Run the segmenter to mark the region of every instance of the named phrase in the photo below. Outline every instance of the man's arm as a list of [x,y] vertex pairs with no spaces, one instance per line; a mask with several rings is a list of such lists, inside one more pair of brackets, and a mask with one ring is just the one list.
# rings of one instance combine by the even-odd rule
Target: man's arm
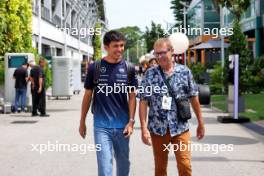
[[129,122],[126,126],[123,133],[127,135],[124,137],[128,137],[133,133],[134,123],[135,116],[136,104],[136,94],[133,90],[133,92],[131,92],[127,95],[129,95],[129,99],[128,103],[129,107]]
[[145,100],[140,100],[139,105],[139,114],[141,127],[142,135],[142,140],[144,144],[148,145],[152,145],[150,133],[147,127],[147,112],[148,102]]
[[204,136],[205,131],[204,126],[204,122],[202,116],[200,105],[199,99],[198,96],[194,96],[190,98],[190,101],[195,114],[198,122],[197,135],[197,137],[199,140],[203,138]]
[[34,89],[34,85],[35,87],[33,76],[32,78],[30,75],[29,80],[31,83],[31,88]]
[[39,77],[39,88],[38,93],[40,93],[42,91],[43,87],[42,88],[43,84],[42,86],[43,80],[43,78],[41,77]]
[[13,74],[13,78],[15,81],[16,77],[16,69]]
[[134,120],[135,116],[136,104],[136,93],[135,92],[131,92],[130,94],[129,92],[129,103],[128,101],[129,105],[129,118],[133,120]]
[[139,115],[141,127],[143,129],[147,128],[147,120],[146,122],[147,118],[147,101],[145,100],[140,100],[139,105]]
[[30,81],[29,80],[29,76],[27,71],[26,70],[25,77],[26,82]]
[[39,88],[38,93],[41,93],[42,89],[45,89],[45,87],[43,87],[43,83],[44,79],[43,81],[44,77],[44,73],[43,69],[39,68],[38,67],[39,76],[39,80],[38,78],[39,84]]
[[84,137],[85,139],[86,131],[86,127],[85,123],[87,114],[89,110],[92,98],[93,90],[91,89],[85,89],[85,94],[84,94],[82,102],[81,115],[80,123],[79,132],[83,139]]

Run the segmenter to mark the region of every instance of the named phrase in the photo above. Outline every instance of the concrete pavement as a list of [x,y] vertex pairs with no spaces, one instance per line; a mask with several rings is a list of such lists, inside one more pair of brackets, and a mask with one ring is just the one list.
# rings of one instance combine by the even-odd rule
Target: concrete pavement
[[[78,133],[78,129],[80,114],[80,110],[82,95],[75,95],[69,100],[48,100],[48,113],[52,116],[47,118],[33,117],[28,114],[23,113],[19,114],[0,115],[0,176],[29,176],[33,175],[44,176],[59,176],[63,175],[72,176],[97,176],[97,170],[95,151],[89,151],[85,154],[80,154],[83,152],[74,150],[61,152],[44,152],[41,154],[33,149],[32,144],[36,147],[39,144],[62,144],[81,145],[85,144],[89,145],[93,145],[92,117],[90,112],[87,120],[88,131],[86,140],[81,139]],[[217,115],[223,115],[223,114],[207,107],[203,107],[203,114],[206,125],[206,135],[205,139],[201,141],[197,141],[195,137],[196,123],[195,117],[190,121],[192,140],[193,144],[201,144],[203,151],[193,151],[192,156],[193,176],[231,176],[235,175],[242,176],[259,176],[264,175],[264,137],[238,124],[221,124],[216,121]],[[135,126],[135,131],[131,139],[131,176],[152,176],[154,172],[154,165],[151,147],[143,145],[141,141],[138,116],[137,113],[137,122]],[[173,176],[177,175],[176,163],[172,151],[169,157],[168,175]],[[233,144],[233,151],[219,151],[215,154],[221,144]]]

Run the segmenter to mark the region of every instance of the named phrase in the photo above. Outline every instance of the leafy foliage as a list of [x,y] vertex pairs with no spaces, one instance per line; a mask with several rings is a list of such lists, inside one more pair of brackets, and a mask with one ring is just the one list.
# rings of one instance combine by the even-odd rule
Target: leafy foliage
[[160,24],[155,24],[152,20],[151,27],[151,28],[146,27],[146,30],[143,36],[146,42],[147,52],[151,52],[149,51],[153,50],[153,46],[155,42],[157,39],[165,36],[164,30],[162,28]]
[[[129,55],[130,59],[131,62],[136,64],[138,61],[138,60],[137,56],[142,53],[143,48],[140,45],[140,40],[142,40],[143,33],[140,29],[139,27],[135,26],[127,26],[129,27],[125,27],[117,29],[116,30],[120,32],[124,35],[126,39],[126,43],[125,48],[126,48],[125,53],[128,51],[129,51]],[[138,46],[138,50],[137,48]]]
[[170,9],[174,10],[173,11],[174,16],[176,23],[175,27],[182,25],[183,27],[183,23],[184,17],[183,10],[184,6],[179,2],[185,2],[187,6],[188,5],[190,4],[192,0],[171,0],[171,5]]
[[4,0],[6,1],[0,1],[0,55],[2,56],[7,52],[27,52],[31,50],[32,46],[32,29],[31,25],[32,17],[32,13],[31,0],[10,0],[8,1]]
[[134,26],[127,26],[129,27],[125,27],[117,29],[117,31],[121,32],[125,37],[126,41],[126,48],[130,48],[129,49],[136,45],[138,40],[140,40],[142,36],[142,33],[140,29],[138,28],[140,27]]
[[[250,86],[249,78],[251,74],[249,68],[252,63],[253,65],[253,57],[250,52],[247,46],[246,36],[244,35],[242,31],[238,20],[234,18],[233,27],[234,33],[233,35],[229,37],[230,45],[228,49],[228,55],[237,54],[239,55],[239,93],[240,95],[244,93],[249,89],[251,85]],[[233,76],[234,74],[233,69],[229,69],[229,63],[228,58],[226,58],[225,71],[226,83],[228,83],[228,82],[233,84],[234,77]]]
[[[101,41],[101,36],[99,35],[94,35],[93,38],[93,42],[94,54],[93,59],[96,60],[101,59],[102,57]],[[95,28],[95,32],[97,29],[101,29],[101,25],[100,23],[96,23]]]
[[203,84],[205,81],[205,80],[202,75],[202,74],[206,72],[206,70],[205,66],[201,65],[203,64],[197,63],[199,64],[192,64],[190,67],[191,70],[195,81],[199,84]]
[[99,18],[103,21],[105,21],[106,17],[105,19],[105,10],[103,9],[105,9],[104,5],[104,1],[102,0],[95,0],[97,5],[98,5],[98,10],[99,14],[98,12]]
[[[253,62],[253,58],[248,48],[247,49],[247,44],[246,37],[242,31],[239,23],[241,16],[249,6],[251,1],[252,0],[214,0],[215,5],[216,4],[220,4],[227,7],[234,16],[233,27],[234,34],[233,35],[229,37],[230,45],[230,46],[228,50],[228,55],[237,54],[239,55],[239,72],[240,76],[239,79],[239,93],[240,95],[246,92],[250,89],[250,83],[249,79],[251,74],[250,71],[249,67]],[[227,87],[227,83],[233,83],[233,70],[229,69],[229,63],[228,58],[226,58],[225,65],[224,75],[226,79],[225,80],[225,84]]]
[[0,83],[1,85],[4,81],[4,60],[0,58]]
[[212,94],[223,94],[224,82],[223,72],[223,68],[222,68],[221,64],[216,64],[214,67],[213,71],[210,74],[210,79],[211,77],[210,84],[210,89]]
[[251,84],[249,91],[255,93],[261,93],[259,92],[264,91],[264,55],[259,58],[255,59],[255,60],[254,64],[250,67],[251,74],[249,78],[250,86]]
[[215,4],[220,4],[227,7],[230,11],[235,17],[235,18],[239,20],[244,11],[248,8],[251,2],[251,0],[213,0]]
[[[32,49],[32,13],[31,0],[1,0],[0,3],[0,56],[4,56],[8,52],[30,52]],[[0,82],[3,82],[4,78],[4,62],[1,62],[0,69]]]

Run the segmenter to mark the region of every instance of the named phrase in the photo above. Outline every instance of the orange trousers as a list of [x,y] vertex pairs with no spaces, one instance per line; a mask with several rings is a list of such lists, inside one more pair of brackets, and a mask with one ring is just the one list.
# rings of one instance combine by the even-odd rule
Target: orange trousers
[[173,149],[176,159],[179,176],[190,176],[192,175],[191,162],[191,151],[186,147],[185,149],[181,150],[179,148],[175,147],[176,145],[181,146],[179,145],[183,144],[187,145],[190,144],[190,133],[191,132],[187,131],[179,135],[172,137],[171,138],[170,133],[169,130],[165,136],[163,136],[157,135],[152,133],[151,135],[153,151],[154,155],[155,165],[155,176],[167,176],[168,155],[170,150],[168,150],[169,146],[172,147],[171,145],[173,145]]

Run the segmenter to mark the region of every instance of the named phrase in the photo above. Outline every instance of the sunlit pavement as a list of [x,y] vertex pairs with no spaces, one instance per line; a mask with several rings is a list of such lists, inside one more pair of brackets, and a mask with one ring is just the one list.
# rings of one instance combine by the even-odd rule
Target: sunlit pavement
[[[48,100],[48,112],[51,116],[47,118],[35,117],[30,117],[30,114],[23,113],[19,114],[0,115],[0,175],[3,176],[59,176],[63,175],[70,176],[97,176],[97,170],[95,151],[88,151],[83,155],[81,150],[77,151],[72,149],[71,151],[51,152],[43,151],[41,155],[38,149],[37,151],[38,144],[68,144],[75,145],[85,143],[87,146],[93,144],[92,119],[91,113],[88,115],[87,128],[88,126],[87,138],[84,140],[79,137],[78,130],[82,94],[71,97],[71,100]],[[209,108],[203,107],[203,114],[206,125],[206,135],[205,139],[198,143],[195,137],[196,125],[195,117],[190,121],[192,138],[192,142],[195,144],[199,143],[208,147],[202,150],[206,150],[211,147],[210,151],[193,151],[192,156],[193,176],[259,176],[264,175],[264,137],[238,124],[221,124],[216,121],[217,115],[223,115],[223,114]],[[151,147],[145,146],[141,141],[138,116],[137,114],[135,130],[130,142],[131,152],[131,175],[142,176],[152,176],[154,172],[154,165]],[[173,176],[177,175],[176,163],[172,151],[169,156],[168,173],[169,176]],[[234,144],[234,151],[217,151],[216,144]]]

